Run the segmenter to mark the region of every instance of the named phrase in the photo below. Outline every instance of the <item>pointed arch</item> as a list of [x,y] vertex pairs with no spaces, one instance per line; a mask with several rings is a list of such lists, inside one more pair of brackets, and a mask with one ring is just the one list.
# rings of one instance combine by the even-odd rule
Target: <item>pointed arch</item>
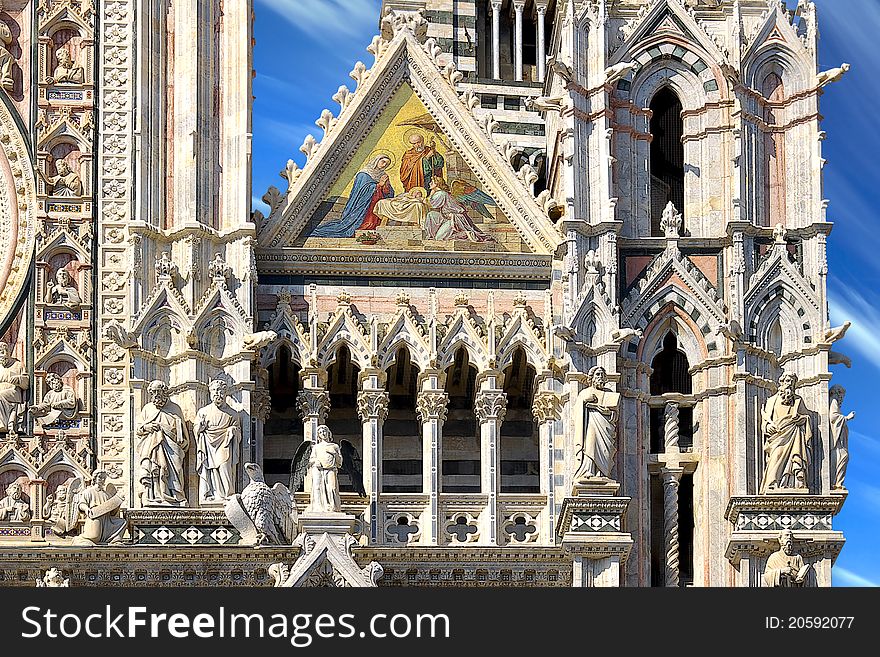
[[387,334],[379,346],[378,350],[379,358],[379,369],[385,370],[392,365],[396,358],[398,350],[405,344],[411,358],[417,363],[419,369],[423,370],[429,366],[431,358],[430,349],[424,334],[424,329],[417,323],[409,310],[405,310],[397,315],[390,324]]
[[370,350],[366,340],[364,329],[349,307],[337,313],[330,326],[318,345],[317,354],[318,367],[327,368],[335,360],[338,349],[341,344],[345,344],[348,348],[354,361],[362,368],[369,367],[371,362]]
[[665,207],[670,201],[687,220],[685,200],[685,153],[682,139],[684,132],[684,123],[682,117],[683,107],[680,99],[671,86],[665,85],[657,90],[651,99],[649,107],[651,111],[650,128],[652,139],[650,144],[651,232],[653,236],[662,236],[661,220]]
[[489,368],[487,351],[485,339],[478,328],[474,324],[469,314],[465,311],[457,314],[452,321],[438,349],[437,361],[443,369],[454,363],[455,355],[460,349],[464,349],[468,354],[469,361],[481,371]]

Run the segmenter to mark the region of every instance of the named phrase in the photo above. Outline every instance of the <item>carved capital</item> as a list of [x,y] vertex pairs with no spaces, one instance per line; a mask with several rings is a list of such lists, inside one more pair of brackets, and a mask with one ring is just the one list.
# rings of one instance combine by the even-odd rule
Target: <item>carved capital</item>
[[254,391],[253,400],[252,413],[254,418],[264,422],[268,420],[271,414],[271,396],[268,390],[259,388]]
[[536,393],[534,400],[532,411],[536,421],[539,423],[558,420],[561,416],[561,400],[557,394],[549,391]]
[[362,422],[374,419],[384,422],[388,415],[389,399],[389,395],[386,391],[376,390],[367,390],[358,392],[357,405],[358,414]]
[[307,419],[316,418],[320,424],[325,423],[330,407],[330,401],[329,392],[325,390],[315,389],[305,389],[300,392],[297,397],[297,408],[302,418]]
[[479,392],[476,396],[474,406],[475,413],[477,418],[480,423],[484,423],[490,420],[502,421],[506,413],[507,405],[507,395],[503,391],[497,390],[491,390],[489,391]]
[[417,403],[417,411],[423,423],[433,420],[438,420],[443,423],[446,420],[449,397],[447,393],[443,391],[424,391],[419,393]]

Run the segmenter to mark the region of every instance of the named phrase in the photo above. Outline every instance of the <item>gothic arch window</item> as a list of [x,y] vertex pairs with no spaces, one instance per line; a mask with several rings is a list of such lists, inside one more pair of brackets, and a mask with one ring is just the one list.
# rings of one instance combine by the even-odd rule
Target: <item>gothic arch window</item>
[[524,350],[520,347],[514,354],[511,365],[504,371],[504,391],[507,395],[507,409],[504,420],[501,425],[499,446],[501,466],[500,489],[501,493],[540,493],[540,460],[538,427],[532,412],[536,371],[528,362]]
[[[338,443],[343,440],[348,440],[362,456],[362,425],[357,413],[357,399],[359,388],[359,368],[352,358],[351,353],[346,345],[340,345],[334,361],[328,369],[328,388],[330,396],[330,408],[326,422],[333,434],[334,440]],[[344,492],[351,492],[355,490],[348,475],[340,472],[339,476],[340,490]]]
[[784,332],[782,326],[781,321],[778,317],[771,326],[768,336],[768,349],[778,357],[782,355],[784,340]]
[[421,429],[416,410],[419,370],[412,362],[411,356],[407,348],[401,347],[398,351],[395,359],[388,371],[389,412],[383,428],[381,493],[422,493],[423,460]]
[[785,99],[785,90],[782,79],[777,73],[773,72],[766,76],[762,84],[763,95],[768,102],[765,108],[764,120],[769,129],[764,136],[764,212],[762,225],[771,226],[780,223],[785,224],[785,192],[786,188],[785,179],[786,156],[785,151],[785,134],[776,130],[775,127],[781,117],[778,116],[779,108],[777,104]]
[[684,130],[682,116],[683,107],[681,101],[671,88],[663,87],[654,96],[650,104],[652,115],[650,122],[650,129],[652,136],[650,151],[651,230],[654,236],[663,236],[660,225],[663,211],[670,200],[681,214],[685,214],[684,191],[684,147],[682,140]]
[[[679,348],[677,336],[670,330],[663,339],[663,348],[652,360],[652,372],[650,380],[650,393],[654,398],[669,393],[678,393],[682,395],[691,395],[693,391],[692,377],[689,372],[690,365],[687,356]],[[650,439],[652,453],[661,453],[664,449],[665,404],[662,398],[651,406]],[[679,411],[679,444],[682,450],[693,445],[693,406],[681,404]]]
[[263,468],[267,484],[271,486],[278,482],[289,485],[293,458],[304,437],[303,422],[297,411],[296,400],[300,390],[300,367],[293,361],[290,349],[287,345],[281,345],[277,351],[275,361],[268,366],[268,383],[271,402],[270,414],[263,427]]
[[443,426],[441,493],[479,493],[481,489],[481,454],[479,429],[474,409],[477,369],[470,364],[467,351],[463,348],[458,348],[452,363],[447,370],[446,391],[449,396],[447,418]]

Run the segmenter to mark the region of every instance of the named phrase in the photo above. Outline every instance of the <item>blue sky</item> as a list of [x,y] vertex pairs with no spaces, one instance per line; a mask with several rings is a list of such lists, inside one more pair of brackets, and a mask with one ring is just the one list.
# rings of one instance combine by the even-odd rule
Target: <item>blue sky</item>
[[[875,429],[880,425],[880,407],[873,392],[880,372],[880,271],[875,208],[880,208],[880,133],[873,108],[880,107],[880,48],[876,47],[880,25],[880,0],[818,0],[821,38],[820,65],[823,70],[848,62],[854,66],[842,82],[827,87],[821,106],[828,137],[824,145],[825,169],[825,197],[831,200],[827,216],[835,225],[829,244],[829,296],[833,325],[849,320],[855,324],[835,349],[853,357],[853,369],[833,366],[834,381],[848,389],[844,410],[855,410],[858,416],[850,424],[850,464],[846,481],[851,494],[835,525],[846,534],[847,543],[834,569],[835,585],[876,585],[880,580],[880,562],[875,555],[880,517],[880,440]],[[371,66],[373,58],[365,49],[378,29],[380,0],[256,0],[256,22],[254,134],[254,207],[267,211],[259,199],[269,185],[285,188],[279,173],[292,156],[302,167],[305,158],[298,150],[307,134],[322,135],[314,122],[324,108],[339,110],[331,98],[341,84],[355,86],[348,74],[358,59]]]

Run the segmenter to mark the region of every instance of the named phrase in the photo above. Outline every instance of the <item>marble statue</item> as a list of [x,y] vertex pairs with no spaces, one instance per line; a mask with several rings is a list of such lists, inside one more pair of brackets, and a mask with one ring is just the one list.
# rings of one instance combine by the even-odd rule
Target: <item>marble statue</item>
[[45,303],[61,305],[74,309],[81,305],[82,299],[73,283],[70,273],[65,268],[60,268],[55,272],[54,282],[49,285],[45,298]]
[[616,429],[620,399],[620,394],[606,388],[607,374],[604,368],[597,366],[588,371],[590,386],[580,392],[575,403],[575,435],[583,438],[576,455],[578,466],[573,478],[575,483],[593,478],[610,478],[616,452],[617,436]]
[[70,583],[69,578],[65,578],[62,572],[56,568],[54,567],[47,570],[43,578],[36,580],[36,587],[69,587]]
[[17,482],[13,482],[6,487],[6,495],[0,502],[0,521],[13,522],[28,522],[31,518],[31,513],[29,501],[23,492],[22,486]]
[[55,52],[57,63],[52,75],[48,80],[50,84],[60,84],[64,83],[75,84],[82,84],[85,78],[84,73],[84,67],[75,63],[71,54],[67,49],[60,47]]
[[838,385],[833,385],[829,391],[830,403],[829,417],[831,429],[832,447],[834,451],[836,464],[835,475],[832,481],[832,489],[845,489],[844,482],[849,458],[848,447],[848,422],[856,417],[854,412],[844,415],[842,411],[842,407],[846,392],[845,387]]
[[185,461],[190,442],[189,434],[180,408],[169,400],[169,388],[164,382],[156,380],[148,385],[149,402],[142,409],[136,431],[138,438],[136,451],[142,470],[140,481],[144,490],[144,502],[154,504],[167,504],[181,506],[186,504],[186,480]]
[[309,457],[310,493],[310,503],[308,509],[309,513],[341,513],[341,501],[338,477],[338,472],[343,462],[342,454],[339,445],[333,441],[332,431],[325,425],[318,426],[316,441],[311,450]]
[[228,519],[240,532],[243,544],[266,545],[291,545],[297,534],[297,523],[298,519],[294,496],[284,484],[276,483],[271,489],[265,482],[262,469],[257,463],[246,463],[243,468],[251,481],[241,493],[233,496],[228,500],[224,510]]
[[56,163],[56,176],[46,176],[39,168],[37,170],[40,176],[51,188],[51,195],[58,197],[79,197],[83,195],[83,187],[81,179],[79,175],[73,171],[67,161],[58,159]]
[[219,380],[212,380],[209,385],[212,402],[198,410],[195,422],[195,429],[197,448],[196,470],[200,479],[199,489],[201,500],[205,502],[221,502],[235,494],[236,473],[242,436],[239,415],[226,404],[227,384]]
[[787,373],[780,377],[778,392],[765,403],[762,413],[762,428],[764,436],[764,451],[766,458],[766,467],[760,493],[766,493],[776,490],[808,490],[808,471],[811,455],[812,433],[811,420],[802,398],[794,393],[798,379],[795,374]]
[[73,503],[84,518],[82,532],[77,538],[77,543],[87,545],[109,544],[122,542],[127,523],[120,515],[120,509],[123,503],[123,499],[116,491],[115,487],[107,481],[109,476],[107,472],[99,469],[93,473],[91,483],[69,501]]
[[793,533],[789,530],[783,530],[779,535],[779,550],[773,553],[768,557],[762,579],[764,587],[798,587],[803,585],[811,566],[805,563],[801,555],[794,551],[793,540]]
[[[0,20],[0,86],[8,92],[12,91],[14,86],[13,69],[15,59],[9,50],[13,42],[13,34],[9,27],[4,21]],[[0,12],[3,12],[3,3],[0,1]]]
[[58,374],[50,372],[45,379],[48,390],[44,395],[41,402],[28,408],[38,427],[46,427],[61,421],[74,419],[79,406],[74,390],[65,384]]
[[68,502],[68,483],[63,483],[58,486],[54,493],[47,495],[43,508],[43,518],[51,522],[53,530],[56,534],[65,534],[72,528],[67,525],[65,520],[67,512]]
[[5,342],[0,342],[0,431],[15,432],[19,414],[25,401],[25,392],[29,386],[29,378],[22,365],[19,361],[11,356],[11,346]]

